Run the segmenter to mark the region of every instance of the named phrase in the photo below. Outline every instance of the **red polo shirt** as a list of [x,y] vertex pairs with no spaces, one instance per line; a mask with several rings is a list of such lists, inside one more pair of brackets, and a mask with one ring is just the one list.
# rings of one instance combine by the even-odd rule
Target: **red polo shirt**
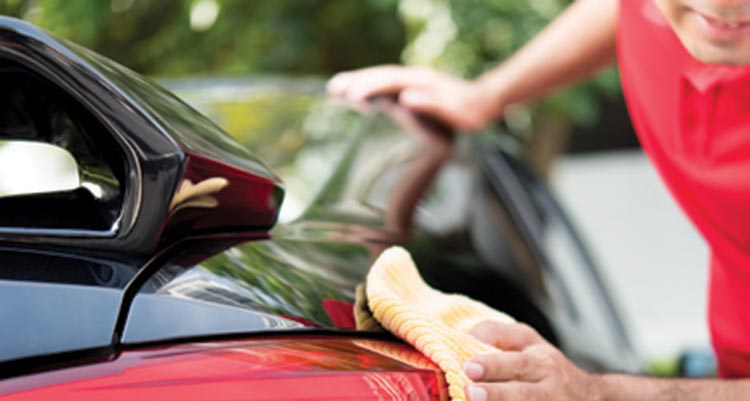
[[[750,68],[702,64],[688,54],[653,0],[621,0],[618,30],[618,57],[623,86],[630,114],[642,145],[675,199],[707,241],[711,251],[708,313],[713,345],[719,361],[719,374],[724,377],[750,377]],[[680,277],[676,276],[673,283],[664,283],[666,295],[670,287],[680,285]]]

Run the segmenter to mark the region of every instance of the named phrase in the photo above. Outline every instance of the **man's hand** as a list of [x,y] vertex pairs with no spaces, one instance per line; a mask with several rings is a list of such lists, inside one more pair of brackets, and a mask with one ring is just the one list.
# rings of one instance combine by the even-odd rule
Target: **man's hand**
[[431,117],[454,129],[466,131],[476,130],[501,117],[506,107],[511,104],[525,102],[591,75],[602,67],[614,62],[616,51],[617,0],[579,0],[571,3],[567,10],[529,43],[501,64],[472,81],[467,81],[426,68],[416,67],[380,66],[338,74],[328,84],[329,94],[354,103],[362,102],[376,95],[397,96],[400,104],[413,112]]
[[598,399],[597,378],[578,368],[557,349],[544,340],[535,330],[524,324],[506,324],[488,321],[479,324],[470,333],[480,340],[505,351],[500,353],[483,355],[471,359],[464,367],[466,375],[475,382],[466,387],[467,398],[471,401],[498,401],[502,400],[545,401],[581,401]]
[[362,102],[379,95],[397,96],[399,104],[416,113],[426,115],[436,119],[454,129],[468,131],[480,129],[502,113],[502,106],[493,94],[477,82],[463,80],[431,69],[420,67],[409,67],[386,65],[337,74],[329,81],[327,87],[329,94],[355,103]]
[[475,382],[465,388],[468,401],[633,401],[741,401],[750,400],[750,380],[680,379],[667,379],[613,374],[597,375],[584,372],[563,356],[561,352],[545,341],[536,331],[524,324],[506,324],[490,321],[478,324],[470,333],[479,339],[504,351],[499,353],[478,356],[468,361],[464,368],[468,377]]

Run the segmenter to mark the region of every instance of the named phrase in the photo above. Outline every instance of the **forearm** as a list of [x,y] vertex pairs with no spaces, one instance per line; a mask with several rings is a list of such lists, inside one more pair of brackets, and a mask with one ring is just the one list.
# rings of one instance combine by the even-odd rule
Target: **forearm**
[[596,394],[591,401],[703,401],[707,400],[716,401],[723,401],[746,400],[750,399],[750,380],[704,380],[682,379],[666,379],[619,375],[602,375],[595,378],[598,385],[594,386],[599,390],[592,393]]
[[602,67],[612,63],[616,55],[616,30],[618,7],[618,0],[577,0],[528,44],[498,67],[477,78],[477,82],[488,95],[500,111],[507,105],[532,99],[591,75]]

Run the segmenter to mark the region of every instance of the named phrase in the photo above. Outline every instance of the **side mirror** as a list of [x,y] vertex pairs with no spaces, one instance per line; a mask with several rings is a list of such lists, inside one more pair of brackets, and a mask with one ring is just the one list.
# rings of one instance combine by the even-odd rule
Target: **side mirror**
[[20,140],[0,140],[0,198],[76,190],[80,185],[79,170],[75,159],[70,152],[60,147],[45,143]]

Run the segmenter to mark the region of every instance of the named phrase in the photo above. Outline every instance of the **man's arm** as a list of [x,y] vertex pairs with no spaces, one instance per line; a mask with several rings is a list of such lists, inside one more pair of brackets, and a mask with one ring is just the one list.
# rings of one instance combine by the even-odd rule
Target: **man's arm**
[[750,380],[722,380],[664,379],[650,378],[619,375],[605,375],[600,377],[601,401],[619,401],[634,400],[649,401],[653,400],[666,401],[701,401],[705,400],[720,401],[745,401],[750,400]]
[[465,366],[465,373],[475,382],[466,387],[467,398],[471,401],[682,401],[730,401],[750,399],[750,380],[722,381],[716,380],[663,379],[621,375],[597,375],[584,372],[563,356],[561,352],[545,341],[536,331],[523,324],[503,324],[495,322],[485,322],[475,327],[472,332],[475,337],[505,351],[494,354],[481,355],[470,360]]
[[469,130],[480,128],[500,116],[507,105],[532,99],[578,80],[589,76],[602,67],[614,61],[618,0],[577,0],[529,43],[502,64],[473,81],[466,81],[430,69],[419,67],[379,66],[336,75],[328,84],[328,90],[332,95],[355,101],[363,101],[375,95],[390,94],[400,94],[399,103],[415,112],[431,115],[455,128]]

